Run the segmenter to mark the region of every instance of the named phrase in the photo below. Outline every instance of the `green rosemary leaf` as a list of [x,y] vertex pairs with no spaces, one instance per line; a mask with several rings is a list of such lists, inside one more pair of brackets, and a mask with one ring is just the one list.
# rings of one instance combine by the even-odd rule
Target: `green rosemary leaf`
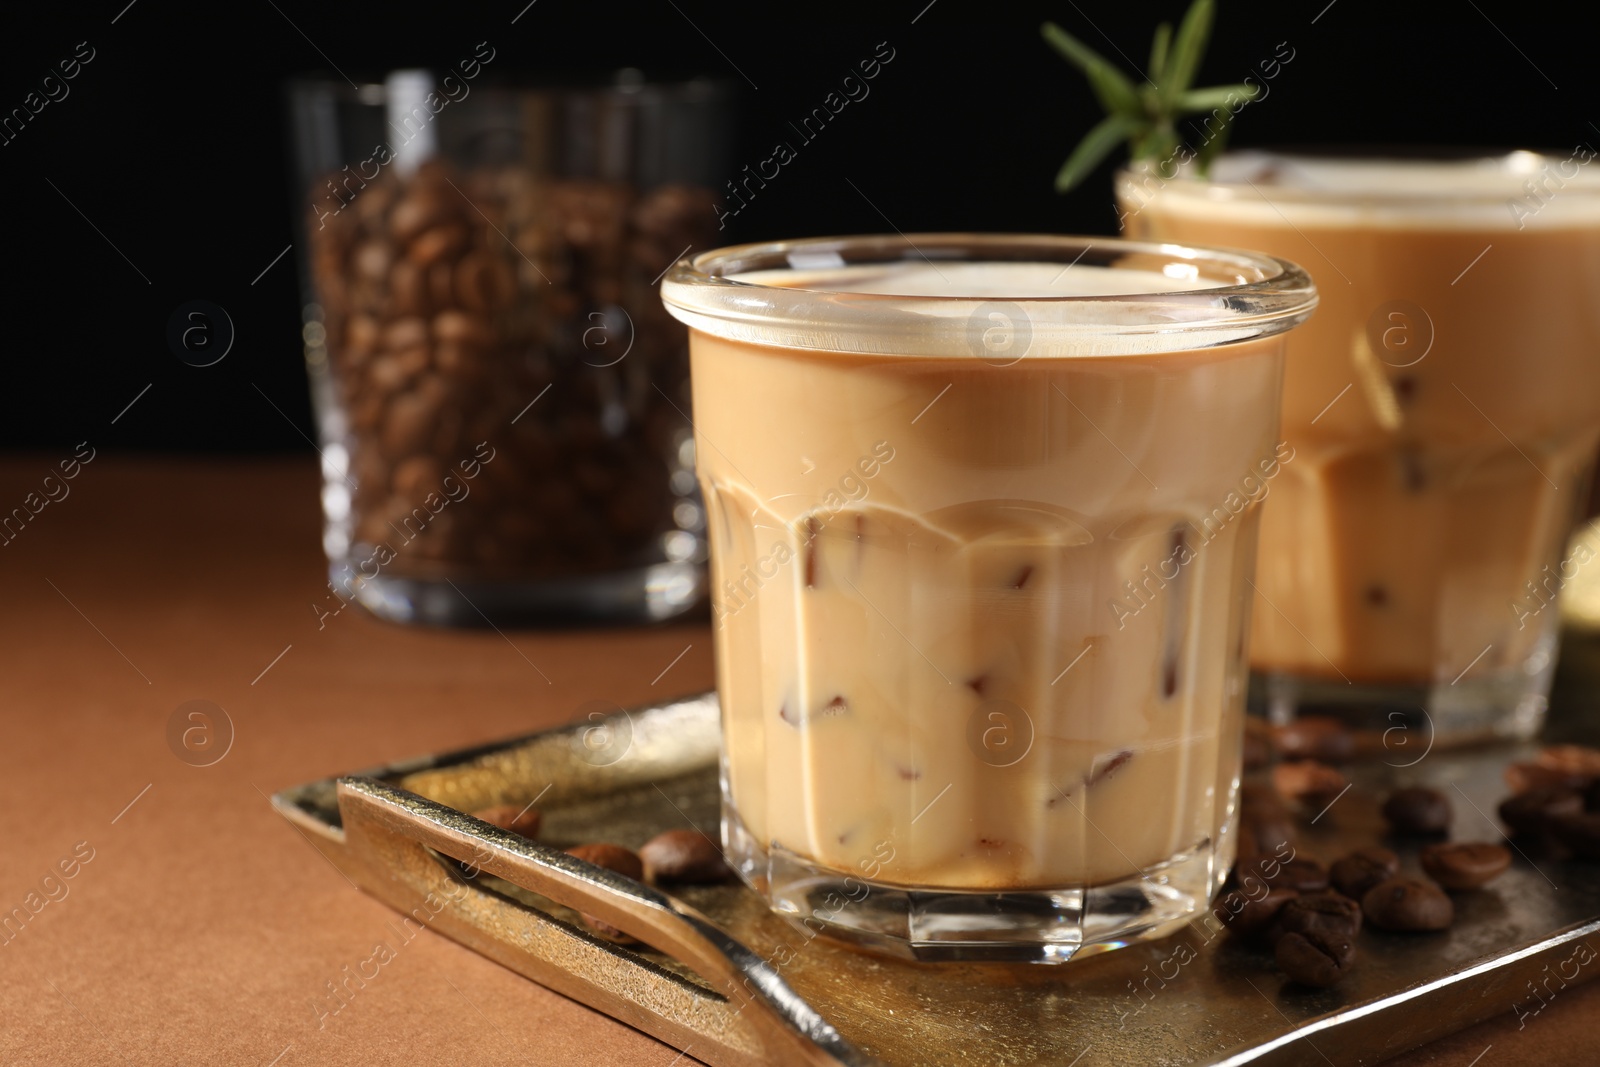
[[1158,86],[1165,81],[1165,72],[1172,33],[1172,23],[1164,22],[1157,27],[1153,41],[1149,64],[1148,78]]
[[1221,119],[1209,138],[1202,143],[1195,157],[1195,170],[1198,177],[1204,179],[1209,177],[1210,168],[1212,163],[1225,147],[1232,124],[1233,115],[1224,108]]
[[1231,106],[1237,99],[1242,98],[1247,100],[1253,98],[1257,91],[1255,86],[1243,84],[1236,84],[1186,91],[1177,102],[1179,113],[1192,114],[1212,111],[1219,108],[1228,111],[1233,110]]
[[[1179,157],[1193,160],[1196,172],[1203,178],[1224,145],[1234,117],[1244,102],[1258,98],[1258,88],[1242,84],[1192,88],[1214,25],[1216,0],[1193,0],[1175,32],[1171,23],[1160,23],[1154,35],[1147,78],[1133,78],[1055,24],[1046,22],[1040,29],[1044,40],[1084,74],[1107,116],[1088,132],[1061,168],[1055,181],[1057,192],[1067,192],[1084,179],[1125,138],[1131,159],[1169,176],[1179,169]],[[1180,131],[1178,121],[1181,116],[1196,116]]]
[[1174,159],[1180,140],[1176,130],[1164,120],[1149,127],[1134,143],[1130,153],[1133,159],[1146,161],[1160,164]]
[[1135,132],[1138,124],[1126,116],[1113,114],[1103,119],[1087,133],[1060,169],[1055,180],[1055,187],[1058,192],[1064,193],[1075,187],[1122,141]]
[[1098,100],[1108,113],[1132,117],[1143,113],[1143,108],[1132,82],[1112,64],[1055,24],[1046,22],[1040,29],[1044,39],[1064,57],[1076,66],[1086,75]]
[[1214,0],[1194,0],[1181,23],[1173,42],[1166,74],[1161,83],[1165,98],[1170,102],[1177,100],[1189,89],[1207,45],[1214,17]]

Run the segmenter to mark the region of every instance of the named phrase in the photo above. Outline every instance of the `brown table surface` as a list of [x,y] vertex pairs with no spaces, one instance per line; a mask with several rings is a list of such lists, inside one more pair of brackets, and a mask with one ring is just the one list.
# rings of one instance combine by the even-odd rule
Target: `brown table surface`
[[[388,909],[353,888],[270,807],[266,797],[282,787],[408,756],[488,741],[573,719],[583,703],[600,697],[624,705],[707,688],[713,679],[710,633],[704,625],[577,631],[444,631],[382,624],[351,608],[319,622],[314,605],[332,606],[323,574],[314,461],[127,461],[100,455],[0,551],[0,811],[0,916],[23,907],[26,924],[0,932],[0,1064],[151,1063],[272,1065],[393,1063],[690,1064],[671,1048],[530,982],[429,931],[408,944],[338,1014],[320,1018],[314,1006],[325,986],[390,938]],[[1600,984],[1565,991],[1523,1030],[1507,1015],[1391,1063],[1499,1066],[1597,1063],[1588,1031],[1600,1010]],[[167,747],[168,716],[194,698],[218,703],[234,723],[233,748],[212,767],[188,766]],[[0,461],[0,514],[22,503],[63,455]],[[93,856],[70,880],[42,883],[74,849]]]

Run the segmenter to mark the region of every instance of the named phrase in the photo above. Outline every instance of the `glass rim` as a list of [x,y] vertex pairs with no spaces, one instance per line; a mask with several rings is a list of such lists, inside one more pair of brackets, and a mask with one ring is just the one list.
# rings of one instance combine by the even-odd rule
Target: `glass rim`
[[[1318,302],[1316,287],[1308,273],[1294,263],[1265,253],[1210,246],[1070,234],[897,233],[820,237],[729,246],[680,258],[662,280],[662,298],[670,313],[693,328],[726,339],[827,351],[929,356],[985,354],[973,339],[989,329],[995,313],[1026,328],[1029,356],[1111,355],[1193,350],[1274,335],[1301,324]],[[957,263],[1062,265],[1061,274],[1075,266],[1162,272],[1170,265],[1217,283],[1204,288],[1157,289],[1113,294],[1075,293],[1006,296],[991,292],[945,295],[877,293],[842,287],[795,287],[731,277],[764,271],[807,271],[898,263],[938,265]]]
[[[703,76],[655,79],[640,74],[637,79],[625,75],[638,72],[625,68],[608,76],[598,75],[592,79],[542,80],[527,76],[496,75],[474,84],[471,91],[493,97],[535,100],[599,99],[623,105],[639,104],[661,100],[722,103],[733,99],[733,84],[725,79]],[[282,87],[291,97],[313,95],[366,106],[381,106],[387,102],[389,93],[386,78],[396,74],[426,74],[437,80],[447,77],[462,78],[459,73],[440,67],[402,67],[356,79],[356,84],[317,72],[286,78]]]
[[[1118,167],[1114,178],[1117,187],[1152,180],[1161,192],[1171,191],[1211,202],[1257,202],[1271,192],[1271,202],[1323,207],[1399,208],[1436,214],[1454,208],[1488,206],[1503,210],[1508,198],[1523,198],[1529,194],[1523,184],[1578,158],[1576,150],[1563,156],[1552,150],[1453,148],[1421,150],[1398,146],[1349,149],[1328,147],[1236,149],[1223,152],[1212,165],[1258,159],[1265,166],[1274,161],[1325,166],[1391,168],[1417,175],[1428,170],[1453,171],[1482,183],[1476,187],[1454,188],[1427,185],[1379,190],[1361,187],[1309,186],[1199,177],[1190,163],[1181,164],[1173,176],[1163,175],[1155,166],[1131,162]],[[1564,176],[1559,195],[1588,200],[1600,195],[1600,176],[1579,181],[1584,166],[1597,155],[1591,149],[1589,158],[1578,163],[1578,172]]]

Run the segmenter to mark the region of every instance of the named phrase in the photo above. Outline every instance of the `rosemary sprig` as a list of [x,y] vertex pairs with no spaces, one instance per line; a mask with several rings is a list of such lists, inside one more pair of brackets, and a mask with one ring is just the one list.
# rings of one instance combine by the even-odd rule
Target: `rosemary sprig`
[[1132,161],[1172,162],[1186,142],[1178,127],[1179,118],[1210,112],[1215,120],[1214,130],[1191,154],[1202,177],[1223,145],[1234,114],[1234,103],[1253,99],[1257,87],[1239,84],[1197,89],[1191,87],[1209,39],[1215,13],[1215,0],[1193,0],[1175,34],[1170,23],[1161,23],[1154,34],[1147,78],[1139,85],[1109,61],[1052,22],[1042,25],[1043,39],[1085,75],[1106,116],[1088,131],[1057,173],[1055,189],[1063,194],[1079,184],[1121,142],[1126,141]]

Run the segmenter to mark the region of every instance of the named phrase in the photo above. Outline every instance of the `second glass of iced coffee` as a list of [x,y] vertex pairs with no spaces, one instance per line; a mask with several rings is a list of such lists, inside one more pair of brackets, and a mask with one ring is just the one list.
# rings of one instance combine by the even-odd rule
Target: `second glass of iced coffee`
[[1222,156],[1209,179],[1137,165],[1119,176],[1118,197],[1126,233],[1139,238],[1260,248],[1302,262],[1318,278],[1324,302],[1315,319],[1289,342],[1285,373],[1284,435],[1292,456],[1264,502],[1251,654],[1268,708],[1280,719],[1309,711],[1338,716],[1389,750],[1388,763],[1414,763],[1433,745],[1532,736],[1543,723],[1557,640],[1556,596],[1593,554],[1563,550],[1587,491],[1600,428],[1600,180],[1583,145],[1566,156],[1522,152],[1475,158],[1392,158],[1240,153]]
[[663,286],[667,306],[690,326],[698,474],[707,500],[724,751],[724,832],[730,861],[779,910],[806,923],[911,957],[1055,960],[1165,934],[1207,906],[1233,860],[1247,634],[1259,491],[1281,469],[1278,417],[1284,333],[1307,318],[1317,296],[1296,266],[1262,255],[1091,238],[926,235],[812,240],[722,249],[679,263]]

